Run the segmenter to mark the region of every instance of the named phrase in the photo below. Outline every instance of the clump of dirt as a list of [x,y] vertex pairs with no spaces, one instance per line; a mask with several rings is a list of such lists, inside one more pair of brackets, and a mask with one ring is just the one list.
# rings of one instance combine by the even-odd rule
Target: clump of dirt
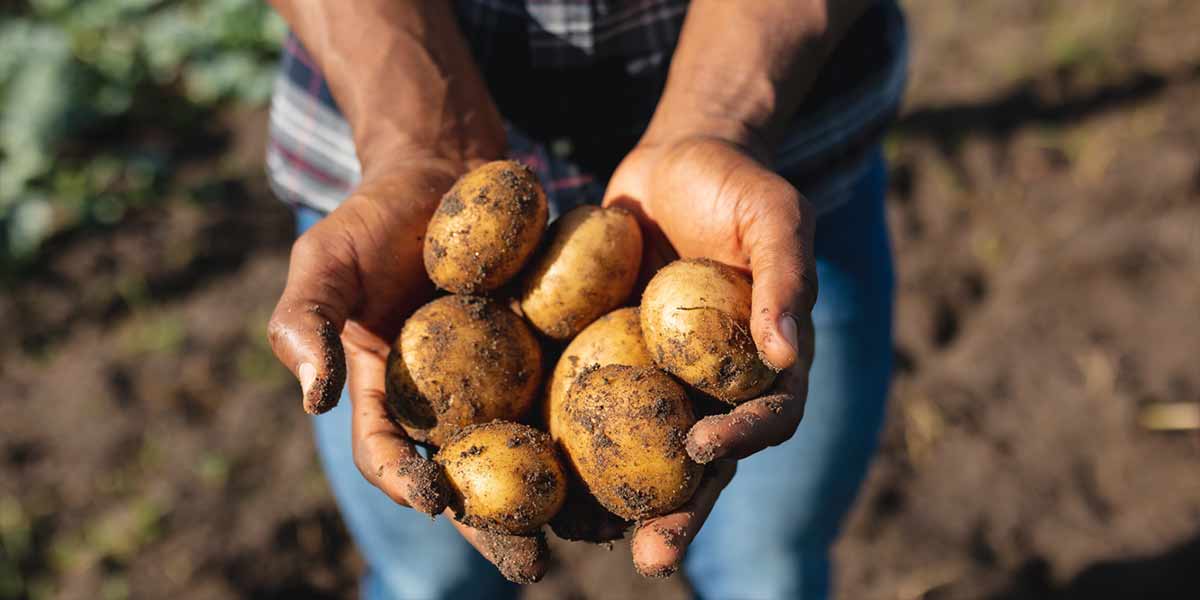
[[407,499],[413,508],[430,515],[438,515],[444,510],[450,501],[451,493],[443,471],[440,466],[432,461],[422,458],[416,457],[397,466],[397,475],[409,481]]
[[541,579],[544,573],[548,551],[545,535],[539,533],[528,536],[517,536],[493,533],[488,531],[479,531],[477,539],[480,551],[489,561],[496,565],[501,574],[510,581],[521,584],[535,583]]
[[464,206],[461,196],[456,188],[443,196],[437,210],[440,213],[449,216],[454,216],[458,214],[463,210]]

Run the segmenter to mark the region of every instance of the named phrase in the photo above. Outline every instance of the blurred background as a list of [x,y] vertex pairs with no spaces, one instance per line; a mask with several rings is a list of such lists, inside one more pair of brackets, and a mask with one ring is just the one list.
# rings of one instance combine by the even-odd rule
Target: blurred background
[[[914,50],[906,110],[884,144],[893,170],[888,208],[900,273],[896,378],[883,447],[837,549],[840,596],[849,599],[1200,598],[1200,215],[1200,3],[1189,0],[907,0]],[[284,281],[292,224],[289,211],[269,195],[263,175],[266,106],[284,25],[260,0],[0,0],[0,526],[0,598],[353,598],[361,566],[320,473],[295,385],[267,348],[263,327]],[[559,547],[560,564],[526,598],[686,597],[686,582],[651,583],[634,576],[625,547]]]

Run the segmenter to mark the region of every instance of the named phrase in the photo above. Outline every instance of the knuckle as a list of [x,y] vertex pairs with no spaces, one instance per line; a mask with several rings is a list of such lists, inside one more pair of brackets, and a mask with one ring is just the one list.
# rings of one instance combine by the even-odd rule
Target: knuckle
[[800,257],[787,256],[785,260],[781,260],[778,271],[779,275],[787,289],[794,295],[804,295],[806,286],[805,270]]
[[796,434],[796,429],[791,427],[786,427],[781,430],[779,435],[772,441],[771,446],[778,446],[790,440]]
[[757,259],[755,271],[764,274],[768,274],[775,283],[771,286],[778,290],[782,289],[793,293],[803,285],[803,274],[804,270],[799,257],[786,252],[782,252],[773,248],[769,251],[765,251]]
[[805,402],[793,398],[793,403],[794,407],[791,414],[788,419],[786,430],[788,439],[790,439],[798,430],[799,425],[803,420],[805,409]]
[[286,334],[286,326],[278,315],[274,313],[268,321],[266,330],[267,338],[272,347],[276,348]]
[[787,219],[786,223],[794,223],[799,224],[807,220],[802,218],[806,213],[806,209],[808,202],[800,192],[788,182],[782,180],[782,185],[776,188],[775,194],[783,208],[783,214]]
[[771,204],[773,216],[780,220],[776,222],[782,225],[788,225],[800,222],[803,211],[802,205],[807,202],[800,192],[792,184],[782,177],[774,176],[762,191],[763,195],[774,200]]
[[778,394],[758,399],[755,408],[762,416],[764,421],[772,423],[768,428],[769,432],[765,440],[771,446],[778,446],[790,440],[795,434],[801,421],[803,413],[803,404],[789,394]]
[[313,258],[321,252],[324,245],[319,231],[309,230],[297,238],[293,243],[291,251],[292,258],[298,260],[304,260]]
[[326,270],[352,264],[355,256],[354,238],[344,229],[327,229],[326,222],[322,222],[298,237],[292,244],[291,255],[292,262],[302,264],[309,268],[315,268]]
[[806,264],[800,273],[800,305],[810,312],[814,308],[819,296],[819,284],[816,272],[815,265]]
[[371,458],[372,453],[368,449],[367,439],[358,439],[353,442],[352,453],[354,464],[364,479],[374,484],[380,476],[381,466],[376,466]]

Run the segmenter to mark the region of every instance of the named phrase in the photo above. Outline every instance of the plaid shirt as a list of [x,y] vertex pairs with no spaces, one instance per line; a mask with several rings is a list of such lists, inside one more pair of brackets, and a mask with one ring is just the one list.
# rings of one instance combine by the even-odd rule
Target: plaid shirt
[[[608,175],[644,130],[659,98],[687,8],[687,0],[456,0],[458,20],[507,125],[510,156],[535,168],[550,197],[552,216],[577,204],[599,202]],[[831,57],[776,149],[774,168],[809,198],[820,214],[836,206],[866,167],[866,156],[898,109],[906,79],[907,42],[903,18],[894,0],[880,0],[856,24]],[[272,102],[267,167],[272,188],[282,200],[326,212],[333,210],[359,181],[360,173],[350,129],[315,64],[294,36],[287,41]]]

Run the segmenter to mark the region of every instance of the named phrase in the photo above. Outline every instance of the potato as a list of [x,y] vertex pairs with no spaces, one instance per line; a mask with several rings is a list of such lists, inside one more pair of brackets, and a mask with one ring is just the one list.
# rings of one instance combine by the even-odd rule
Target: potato
[[763,394],[772,384],[777,373],[760,358],[749,329],[751,306],[751,281],[746,275],[724,264],[706,259],[675,260],[657,272],[646,287],[640,307],[642,332],[649,351],[659,366],[703,392],[731,404],[736,404]]
[[475,528],[511,534],[530,533],[549,521],[565,503],[567,486],[565,472],[548,435],[529,426],[505,421],[493,421],[488,423],[468,426],[453,436],[436,454],[435,461],[443,466],[452,491],[451,507],[459,521]]
[[431,279],[438,287],[459,294],[481,293],[497,289],[517,274],[538,247],[548,216],[546,196],[534,173],[527,167],[514,161],[497,161],[483,165],[462,176],[442,199],[427,227],[423,251],[424,264]]
[[562,417],[563,430],[560,442],[575,473],[601,505],[622,518],[632,520],[661,515],[680,506],[690,498],[699,483],[703,468],[691,460],[685,449],[686,434],[695,421],[690,403],[683,389],[665,373],[655,368],[610,365],[583,372],[570,388]]
[[389,355],[386,375],[387,405],[393,416],[415,440],[439,447],[460,428],[497,419],[517,420],[530,409],[541,384],[542,374],[541,350],[532,332],[519,317],[498,302],[482,297],[449,295],[435,300],[417,310],[406,322]]
[[585,205],[573,209],[551,225],[548,242],[522,274],[519,301],[521,310],[530,323],[545,336],[560,341],[570,339],[598,317],[619,306],[627,299],[636,281],[642,253],[642,237],[637,221],[631,213],[621,208],[603,208]]
[[551,437],[558,441],[563,430],[560,421],[568,390],[578,375],[587,368],[617,364],[651,368],[654,364],[641,335],[638,310],[635,306],[616,310],[602,317],[587,327],[575,337],[563,352],[548,382],[544,410],[545,421]]

